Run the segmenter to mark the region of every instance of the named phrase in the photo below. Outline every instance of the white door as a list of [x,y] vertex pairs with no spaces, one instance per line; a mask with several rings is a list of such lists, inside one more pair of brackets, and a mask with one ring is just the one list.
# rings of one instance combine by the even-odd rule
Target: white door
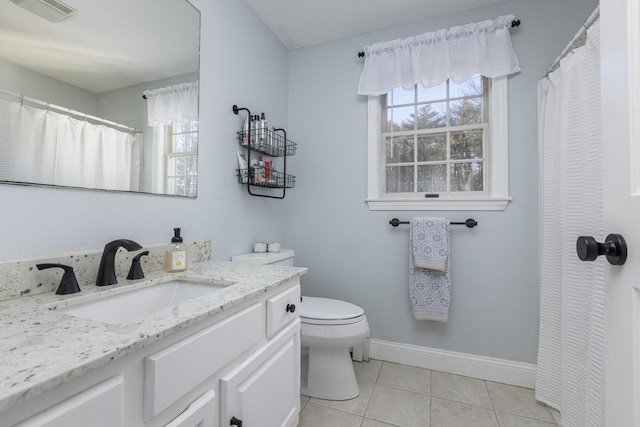
[[626,263],[621,266],[607,265],[605,273],[606,291],[605,361],[606,369],[606,408],[607,426],[612,427],[640,426],[640,207],[640,7],[637,0],[600,0],[601,29],[601,48],[604,166],[604,197],[605,229],[607,233],[620,233],[626,240],[629,250]]

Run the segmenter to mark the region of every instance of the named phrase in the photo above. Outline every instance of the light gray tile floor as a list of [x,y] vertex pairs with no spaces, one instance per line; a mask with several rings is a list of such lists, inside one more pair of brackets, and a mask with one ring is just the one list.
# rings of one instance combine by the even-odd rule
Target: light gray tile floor
[[345,401],[331,401],[301,396],[301,410],[299,427],[490,427],[552,427],[557,426],[551,413],[546,406],[535,401],[533,390],[524,388],[381,361],[373,360],[369,362],[353,362],[361,393],[357,398]]

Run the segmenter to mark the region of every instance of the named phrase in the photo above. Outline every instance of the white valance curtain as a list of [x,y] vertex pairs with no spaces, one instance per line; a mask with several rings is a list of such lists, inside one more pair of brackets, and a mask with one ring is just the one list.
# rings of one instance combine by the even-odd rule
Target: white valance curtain
[[198,120],[198,93],[199,81],[184,83],[157,89],[144,91],[143,93],[147,99],[148,121],[149,125],[153,126],[161,124],[170,124],[173,122],[183,122],[187,121]]
[[0,125],[4,131],[0,133],[0,180],[17,182],[129,191],[138,189],[139,173],[139,146],[141,141],[131,133],[123,132],[107,126],[95,124],[50,110],[31,107],[19,102],[0,100]]
[[576,49],[562,60],[558,69],[539,82],[538,130],[541,176],[541,223],[540,274],[541,280],[539,345],[536,380],[536,399],[560,410],[563,427],[599,427],[605,425],[604,331],[605,321],[604,260],[588,263],[580,261],[576,253],[576,238],[588,230],[596,236],[604,236],[603,175],[600,82],[599,22],[588,30],[585,46]]
[[379,43],[364,47],[365,62],[358,88],[358,95],[382,95],[398,87],[409,90],[418,83],[425,87],[437,86],[449,78],[459,84],[478,74],[491,78],[504,76],[521,70],[512,46],[509,29],[515,17],[511,14],[490,20],[435,31],[408,38]]

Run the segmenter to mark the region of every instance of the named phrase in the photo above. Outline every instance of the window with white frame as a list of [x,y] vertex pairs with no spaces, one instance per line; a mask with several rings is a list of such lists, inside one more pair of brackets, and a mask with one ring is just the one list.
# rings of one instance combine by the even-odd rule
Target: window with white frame
[[167,191],[169,194],[193,197],[197,196],[197,161],[198,139],[199,134],[198,129],[198,121],[192,120],[179,123],[175,122],[171,125],[167,125],[166,137],[166,165],[165,174]]
[[438,86],[425,89],[420,84],[409,90],[398,88],[382,96],[369,96],[368,155],[368,193],[367,202],[371,210],[504,210],[508,202],[507,91],[507,77],[491,79],[477,75],[460,84],[448,80]]

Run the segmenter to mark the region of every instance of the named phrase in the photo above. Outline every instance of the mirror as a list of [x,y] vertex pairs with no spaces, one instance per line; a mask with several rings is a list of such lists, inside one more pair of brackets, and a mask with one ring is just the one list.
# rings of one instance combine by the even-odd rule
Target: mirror
[[[186,0],[0,0],[0,183],[65,186],[107,190],[127,191],[195,197],[197,187],[198,95],[200,12]],[[195,106],[194,116],[178,118],[175,124],[148,125],[148,100],[142,96],[150,98],[187,89]]]

